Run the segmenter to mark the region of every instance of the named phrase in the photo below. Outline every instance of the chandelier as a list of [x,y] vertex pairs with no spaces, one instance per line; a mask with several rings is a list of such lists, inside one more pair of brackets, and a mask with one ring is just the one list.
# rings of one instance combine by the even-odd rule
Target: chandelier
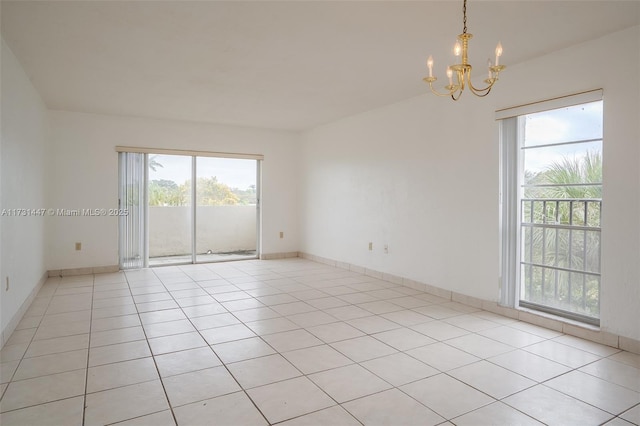
[[483,97],[489,94],[493,86],[498,79],[499,73],[506,67],[499,64],[499,59],[503,52],[502,46],[499,42],[495,50],[495,64],[489,58],[487,62],[488,74],[488,78],[483,81],[488,85],[483,88],[477,88],[473,86],[471,79],[472,66],[468,62],[468,44],[473,35],[467,32],[467,27],[466,6],[467,0],[464,0],[463,7],[463,30],[462,34],[458,35],[454,48],[454,53],[456,57],[462,56],[461,63],[451,65],[447,67],[446,73],[450,83],[444,87],[446,93],[441,93],[434,89],[433,84],[437,79],[433,74],[433,66],[434,62],[432,56],[428,57],[427,64],[429,72],[429,76],[422,79],[428,83],[432,92],[439,96],[450,96],[455,102],[459,99],[466,87],[476,96]]

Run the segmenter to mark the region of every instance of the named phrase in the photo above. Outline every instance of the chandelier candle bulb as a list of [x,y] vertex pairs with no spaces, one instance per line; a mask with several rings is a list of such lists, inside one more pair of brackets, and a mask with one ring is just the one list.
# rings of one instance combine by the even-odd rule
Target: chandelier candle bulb
[[491,71],[492,64],[490,59],[488,59],[487,62],[488,73],[488,77],[489,81],[491,79],[493,75],[492,74],[492,69]]
[[456,41],[455,45],[454,46],[454,55],[456,56],[460,56],[462,48],[459,41]]
[[449,85],[452,86],[453,86],[453,82],[452,78],[453,72],[451,68],[452,67],[448,67],[446,73],[449,80]]
[[499,59],[503,52],[502,44],[499,42],[498,43],[495,50],[496,58],[495,65],[498,66],[499,64]]
[[433,59],[431,55],[428,57],[427,64],[429,72],[429,77],[433,77]]

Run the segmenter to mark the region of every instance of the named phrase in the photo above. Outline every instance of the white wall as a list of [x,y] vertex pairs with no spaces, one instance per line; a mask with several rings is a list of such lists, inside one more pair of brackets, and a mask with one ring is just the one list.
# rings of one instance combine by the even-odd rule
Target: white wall
[[[479,99],[466,94],[456,103],[429,94],[342,120],[305,133],[301,153],[301,251],[405,277],[486,300],[498,301],[499,254],[498,194],[499,164],[495,110],[597,88],[604,88],[605,104],[603,249],[602,320],[602,330],[640,340],[640,322],[636,311],[640,301],[640,236],[639,121],[640,29],[637,27],[507,68],[494,92],[486,98]],[[369,241],[375,243],[373,252],[368,251]],[[383,244],[389,244],[389,254],[383,252]]]
[[[49,177],[47,170],[47,140],[48,128],[46,107],[12,52],[2,39],[0,52],[1,62],[1,96],[0,209],[40,209],[46,206],[44,185]],[[37,287],[45,273],[45,218],[36,216],[19,217],[3,215],[0,219],[0,275],[2,284],[0,288],[1,323],[4,337],[0,344],[7,338],[21,314],[20,310],[25,302]],[[10,279],[10,288],[6,290],[6,278]]]
[[[294,133],[208,124],[56,111],[50,111],[52,154],[50,160],[54,169],[46,182],[53,208],[77,209],[88,208],[116,208],[118,200],[118,160],[115,145],[254,154],[263,154],[262,175],[262,254],[297,251],[298,244],[296,159],[298,135]],[[118,261],[118,240],[117,217],[53,217],[48,228],[48,269],[61,269],[116,265]],[[75,251],[75,242],[82,242],[82,251]],[[279,238],[279,231],[284,231],[284,239]]]

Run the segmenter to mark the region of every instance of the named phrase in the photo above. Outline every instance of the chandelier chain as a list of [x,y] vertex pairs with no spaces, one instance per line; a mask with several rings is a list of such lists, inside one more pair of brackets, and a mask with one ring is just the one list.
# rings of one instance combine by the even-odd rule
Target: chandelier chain
[[466,34],[467,32],[467,18],[466,14],[467,2],[468,1],[464,0],[463,5],[463,34]]

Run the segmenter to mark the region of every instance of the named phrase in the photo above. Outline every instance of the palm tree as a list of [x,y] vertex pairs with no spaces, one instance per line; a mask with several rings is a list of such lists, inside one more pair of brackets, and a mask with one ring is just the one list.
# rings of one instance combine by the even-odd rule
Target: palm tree
[[154,155],[149,158],[149,162],[148,166],[153,172],[157,171],[157,167],[159,167],[163,168],[164,166],[156,160],[157,156],[158,155]]

